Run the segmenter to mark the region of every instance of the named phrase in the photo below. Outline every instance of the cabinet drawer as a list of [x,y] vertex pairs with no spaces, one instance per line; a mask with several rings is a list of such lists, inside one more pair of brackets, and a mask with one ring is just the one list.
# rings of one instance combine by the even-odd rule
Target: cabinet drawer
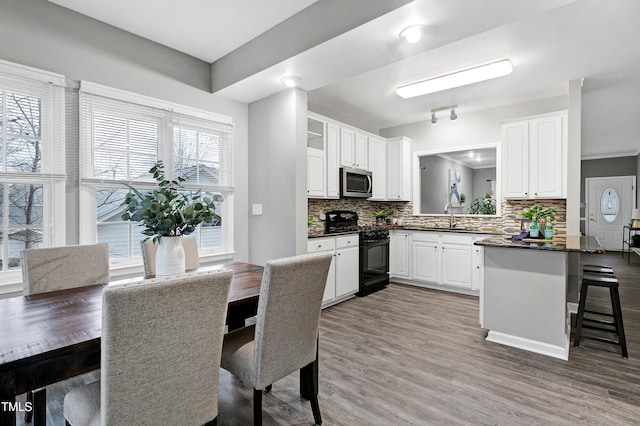
[[468,234],[464,234],[448,233],[444,232],[442,236],[442,243],[448,243],[463,244],[472,245],[472,236]]
[[414,241],[431,242],[438,243],[439,239],[439,234],[437,233],[418,231],[414,231],[412,234],[412,240]]
[[340,249],[341,248],[351,247],[358,246],[359,244],[359,238],[358,234],[351,234],[353,235],[349,235],[341,237],[337,237],[336,240],[336,248]]
[[307,252],[310,253],[333,250],[335,249],[335,238],[323,238],[321,239],[313,239],[308,241],[308,247]]

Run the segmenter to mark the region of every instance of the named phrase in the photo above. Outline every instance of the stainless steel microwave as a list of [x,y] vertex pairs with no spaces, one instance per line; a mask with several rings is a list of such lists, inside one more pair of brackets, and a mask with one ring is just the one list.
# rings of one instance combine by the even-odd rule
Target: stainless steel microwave
[[349,197],[370,198],[372,195],[372,173],[369,171],[359,169],[342,167],[340,170],[340,179],[341,197]]

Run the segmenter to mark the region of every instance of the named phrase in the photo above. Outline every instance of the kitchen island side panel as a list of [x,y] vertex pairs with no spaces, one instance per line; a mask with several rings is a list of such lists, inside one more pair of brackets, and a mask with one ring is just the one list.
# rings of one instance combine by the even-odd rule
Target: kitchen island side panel
[[560,251],[526,250],[485,247],[485,262],[484,269],[485,275],[483,301],[484,317],[484,327],[492,331],[518,338],[525,339],[566,349],[568,341],[566,301],[567,281],[567,253]]

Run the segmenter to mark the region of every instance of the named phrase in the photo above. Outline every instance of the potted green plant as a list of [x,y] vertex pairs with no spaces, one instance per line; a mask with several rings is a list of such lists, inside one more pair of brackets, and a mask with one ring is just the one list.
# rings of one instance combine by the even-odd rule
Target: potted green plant
[[465,203],[466,199],[466,195],[464,193],[460,193],[460,203],[463,204]]
[[[541,233],[544,228],[548,217],[551,221],[555,221],[555,213],[557,213],[557,209],[554,207],[546,207],[536,204],[528,208],[523,209],[521,213],[522,217],[528,219],[528,222],[532,222],[535,218],[539,230]],[[528,229],[525,223],[522,228],[529,230]]]
[[156,275],[171,275],[183,273],[185,269],[184,254],[182,247],[181,236],[192,234],[201,223],[211,224],[220,219],[215,210],[215,202],[223,201],[223,197],[217,194],[209,196],[203,196],[200,190],[195,192],[187,191],[181,183],[186,179],[179,177],[174,180],[166,180],[163,162],[159,160],[149,171],[157,183],[157,189],[144,193],[127,184],[130,190],[124,201],[125,210],[121,217],[125,221],[140,222],[144,228],[142,233],[159,245],[156,257]]
[[488,193],[481,197],[474,199],[469,208],[469,214],[486,214],[490,215],[492,214],[496,214],[496,208],[494,200],[491,197],[491,193]]
[[391,215],[392,212],[387,212],[384,210],[379,210],[381,211],[377,211],[373,212],[373,215],[376,219],[376,223],[384,223],[386,218],[390,215]]

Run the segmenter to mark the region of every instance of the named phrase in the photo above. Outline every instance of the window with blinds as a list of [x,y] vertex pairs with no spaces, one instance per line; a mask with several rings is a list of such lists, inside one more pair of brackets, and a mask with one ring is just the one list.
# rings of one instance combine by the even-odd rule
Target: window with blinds
[[0,60],[0,254],[1,272],[20,269],[20,253],[23,249],[64,244],[64,187],[65,183],[64,154],[64,77]]
[[80,93],[80,158],[81,210],[81,221],[90,216],[92,221],[81,226],[81,240],[86,243],[108,242],[112,259],[140,256],[140,241],[145,238],[138,224],[120,220],[124,209],[122,205],[128,191],[128,184],[141,191],[153,189],[155,182],[149,170],[159,159],[166,165],[165,171],[168,179],[184,178],[185,191],[200,191],[221,195],[225,200],[215,207],[218,217],[211,225],[201,226],[195,232],[201,253],[227,252],[231,250],[229,236],[232,231],[232,222],[225,214],[230,211],[233,190],[232,149],[233,126],[230,119],[205,112],[167,103],[162,101],[83,82]]

